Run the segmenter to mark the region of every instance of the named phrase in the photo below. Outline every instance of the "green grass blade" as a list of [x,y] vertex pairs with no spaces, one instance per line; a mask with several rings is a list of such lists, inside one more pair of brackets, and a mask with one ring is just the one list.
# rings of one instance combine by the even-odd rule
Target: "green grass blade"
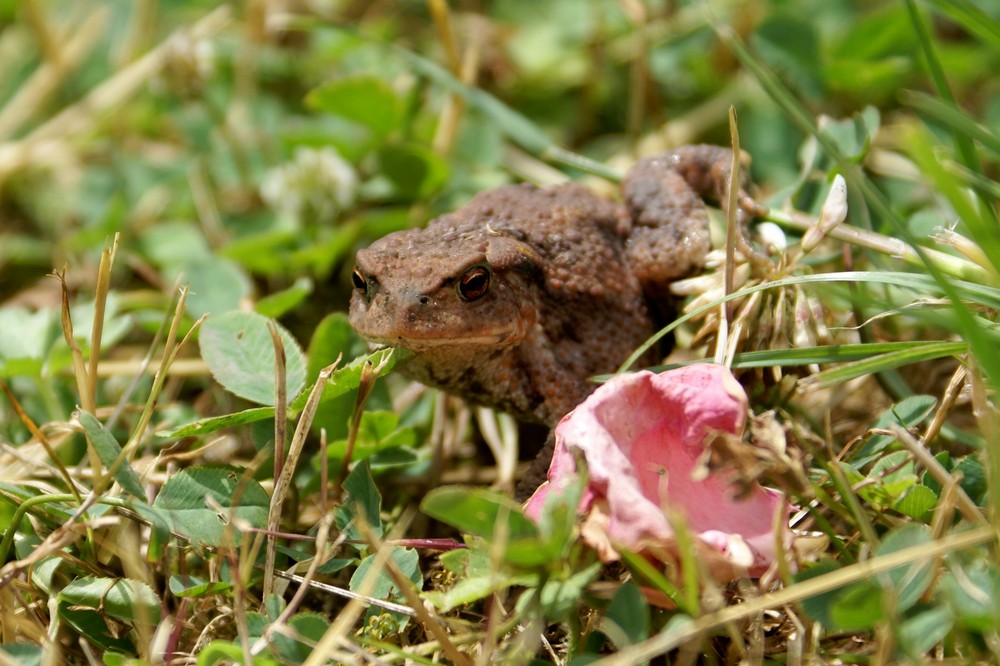
[[842,383],[855,378],[897,368],[914,363],[961,354],[967,350],[967,345],[962,342],[935,342],[899,350],[852,362],[815,374],[801,380],[798,385],[803,389],[827,387]]
[[474,108],[489,118],[515,143],[536,157],[575,168],[615,181],[620,181],[623,175],[601,163],[560,147],[541,129],[525,116],[507,105],[485,90],[465,85],[449,71],[432,61],[402,47],[392,46],[392,51],[408,63],[413,71],[463,99],[470,107]]
[[957,23],[970,33],[975,35],[985,42],[989,43],[993,48],[1000,49],[1000,25],[994,17],[988,15],[973,3],[968,0],[924,0],[928,3]]
[[951,351],[943,355],[960,353],[968,347],[965,343],[957,342],[916,341],[819,346],[788,349],[773,349],[740,353],[734,356],[732,368],[748,368],[843,363],[858,361],[894,353],[930,353],[932,358],[943,345],[950,345]]
[[953,102],[947,101],[929,96],[925,93],[913,91],[901,91],[900,98],[902,102],[924,115],[981,144],[996,156],[1000,156],[1000,135],[989,127],[975,121]]

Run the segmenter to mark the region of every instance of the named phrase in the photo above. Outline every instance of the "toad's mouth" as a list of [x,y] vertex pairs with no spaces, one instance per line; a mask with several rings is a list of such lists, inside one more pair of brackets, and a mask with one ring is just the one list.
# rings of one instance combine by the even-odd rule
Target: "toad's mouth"
[[359,331],[372,347],[397,347],[416,352],[446,348],[493,348],[509,346],[518,342],[526,335],[522,326],[513,325],[491,330],[464,333],[443,334],[433,331],[429,331],[423,334],[418,333],[374,334],[370,332]]
[[399,336],[377,337],[365,336],[372,348],[398,347],[414,351],[447,347],[471,346],[478,347],[498,347],[509,343],[516,337],[513,330],[499,333],[462,336],[447,336],[427,337]]

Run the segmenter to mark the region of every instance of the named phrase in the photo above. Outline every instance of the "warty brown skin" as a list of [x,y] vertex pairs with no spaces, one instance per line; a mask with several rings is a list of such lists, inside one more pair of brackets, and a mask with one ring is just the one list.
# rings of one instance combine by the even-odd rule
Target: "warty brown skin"
[[[520,419],[553,425],[591,392],[590,376],[614,372],[626,358],[664,323],[657,316],[669,302],[669,283],[699,271],[710,246],[705,198],[719,199],[726,190],[732,151],[714,146],[689,146],[641,161],[629,171],[622,185],[624,205],[605,199],[574,183],[543,190],[530,185],[506,186],[479,194],[461,209],[430,221],[425,228],[393,233],[358,252],[349,320],[361,336],[373,343],[404,348],[414,355],[401,369],[408,376],[480,404],[501,409]],[[743,218],[761,211],[743,194],[740,213]]]

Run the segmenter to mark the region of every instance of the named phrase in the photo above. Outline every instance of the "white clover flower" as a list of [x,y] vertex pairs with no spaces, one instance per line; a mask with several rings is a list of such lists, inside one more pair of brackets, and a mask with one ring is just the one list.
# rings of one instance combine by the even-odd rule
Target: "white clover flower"
[[211,41],[206,39],[193,40],[188,35],[177,35],[169,41],[163,67],[158,77],[154,78],[151,83],[155,89],[172,91],[185,96],[200,94],[206,82],[215,75],[215,50]]
[[353,205],[358,187],[358,178],[352,165],[342,158],[332,146],[319,149],[298,147],[292,160],[269,171],[265,176],[260,188],[261,196],[270,207],[280,214],[287,215],[299,220],[307,216],[314,216],[320,220],[333,219]]

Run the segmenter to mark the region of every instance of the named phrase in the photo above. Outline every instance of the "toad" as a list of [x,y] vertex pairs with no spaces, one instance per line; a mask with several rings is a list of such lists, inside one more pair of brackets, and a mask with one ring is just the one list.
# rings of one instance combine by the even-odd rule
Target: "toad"
[[[527,184],[506,186],[481,193],[459,210],[432,220],[423,228],[392,233],[357,253],[349,320],[361,336],[373,344],[400,347],[413,353],[400,370],[409,377],[480,404],[506,411],[521,420],[553,425],[594,389],[589,377],[614,372],[632,352],[662,326],[670,309],[670,283],[699,271],[710,248],[707,211],[703,199],[724,200],[733,152],[725,148],[698,144],[642,160],[630,169],[622,182],[623,205],[600,196],[573,182],[546,189]],[[739,217],[742,224],[764,210],[741,190]]]

